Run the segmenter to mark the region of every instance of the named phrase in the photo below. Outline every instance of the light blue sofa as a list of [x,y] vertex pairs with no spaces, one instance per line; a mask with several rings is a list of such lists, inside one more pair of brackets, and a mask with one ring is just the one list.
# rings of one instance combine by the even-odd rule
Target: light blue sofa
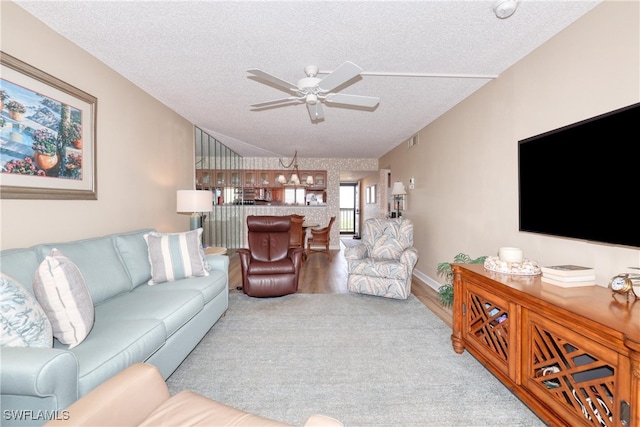
[[208,331],[226,311],[228,306],[228,256],[207,256],[206,260],[211,268],[208,276],[196,277],[149,286],[147,282],[151,277],[147,245],[142,235],[154,230],[138,230],[131,232],[64,243],[43,244],[23,249],[11,249],[0,252],[0,270],[20,282],[32,291],[32,280],[37,267],[52,248],[57,248],[77,265],[87,283],[95,308],[94,326],[86,339],[76,347],[69,349],[55,340],[53,348],[4,347],[0,349],[0,413],[2,425],[20,424],[25,425],[43,424],[48,419],[34,420],[37,416],[51,417],[108,379],[136,362],[146,362],[156,366],[165,379],[170,376]]

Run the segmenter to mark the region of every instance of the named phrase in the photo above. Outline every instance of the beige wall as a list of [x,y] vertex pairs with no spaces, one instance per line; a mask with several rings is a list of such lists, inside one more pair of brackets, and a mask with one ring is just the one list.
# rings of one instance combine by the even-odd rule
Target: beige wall
[[[362,230],[362,224],[366,219],[382,217],[386,214],[385,204],[388,202],[381,197],[384,193],[381,186],[385,185],[385,178],[378,173],[376,173],[363,178],[360,182],[361,215],[360,216],[361,221],[360,230]],[[366,195],[367,187],[375,186],[375,203],[366,203]]]
[[[410,148],[403,142],[379,160],[380,167],[391,167],[393,181],[400,179],[407,185],[411,175],[416,179],[415,190],[408,190],[409,210],[403,214],[415,221],[415,243],[420,255],[416,274],[437,288],[436,265],[462,252],[472,256],[495,255],[501,246],[514,246],[522,248],[526,257],[543,265],[572,263],[595,267],[598,283],[606,285],[611,276],[626,271],[628,266],[640,266],[640,250],[518,232],[517,141],[532,136],[640,101],[640,2],[605,2],[433,123],[419,132],[419,144]],[[588,216],[588,205],[581,211]]]
[[27,246],[37,243],[70,240],[147,227],[157,228],[162,231],[180,231],[189,229],[189,216],[175,214],[176,190],[193,188],[193,125],[166,107],[96,59],[47,27],[13,3],[1,1],[1,50],[97,97],[97,181],[98,201],[46,200],[2,200],[0,208],[1,238],[0,245],[2,249]]

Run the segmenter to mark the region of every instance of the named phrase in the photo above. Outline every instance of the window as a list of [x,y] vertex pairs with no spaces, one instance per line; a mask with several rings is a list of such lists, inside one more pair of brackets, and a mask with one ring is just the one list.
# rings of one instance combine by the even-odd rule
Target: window
[[285,204],[304,204],[305,200],[305,188],[287,187],[285,189],[284,200]]

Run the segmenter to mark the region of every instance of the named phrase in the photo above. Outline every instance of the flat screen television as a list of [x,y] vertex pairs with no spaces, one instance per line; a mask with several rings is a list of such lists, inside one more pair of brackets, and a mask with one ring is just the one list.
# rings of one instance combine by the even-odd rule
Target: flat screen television
[[640,132],[640,103],[638,103],[595,117],[519,141],[518,153],[519,195],[519,230],[523,231],[623,246],[640,247]]

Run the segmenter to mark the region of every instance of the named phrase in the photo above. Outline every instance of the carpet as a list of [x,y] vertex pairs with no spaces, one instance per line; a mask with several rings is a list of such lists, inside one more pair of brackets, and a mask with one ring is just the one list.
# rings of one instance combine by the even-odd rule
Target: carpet
[[412,295],[408,300],[395,300],[356,294],[299,294],[267,299],[251,298],[243,294],[230,294],[229,311],[209,332],[167,382],[172,394],[189,389],[224,403],[255,414],[300,426],[311,415],[319,413],[337,418],[349,427],[360,426],[543,426],[542,421],[467,352],[459,355],[453,351],[450,339],[451,329]]
[[359,239],[347,238],[340,238],[341,242],[345,247],[349,247],[357,245],[361,243],[363,241]]

